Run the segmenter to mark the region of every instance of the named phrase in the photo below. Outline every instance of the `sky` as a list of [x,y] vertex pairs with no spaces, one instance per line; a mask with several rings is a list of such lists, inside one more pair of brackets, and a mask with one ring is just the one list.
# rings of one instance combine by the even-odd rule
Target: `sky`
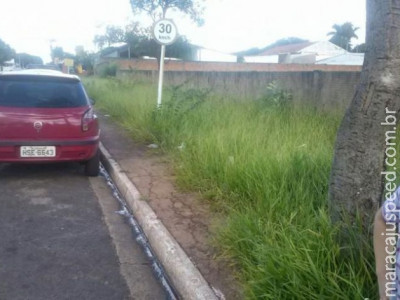
[[[186,36],[191,43],[210,49],[225,52],[235,52],[255,47],[263,48],[281,38],[292,37],[298,37],[313,41],[329,40],[327,33],[332,30],[332,25],[350,22],[360,29],[357,32],[358,40],[353,39],[353,45],[365,42],[365,0],[246,0],[205,0],[204,25],[200,28],[181,15],[171,13],[166,17],[173,18],[178,28],[179,33]],[[152,21],[142,16],[134,16],[131,10],[129,0],[45,0],[38,1],[26,0],[5,0],[1,6],[0,29],[0,38],[8,44],[18,52],[24,52],[42,57],[46,63],[50,60],[50,45],[63,47],[64,51],[74,53],[75,46],[82,45],[87,50],[93,51],[97,50],[93,43],[93,37],[104,32],[104,28],[108,25],[114,25],[123,26],[132,21],[139,21],[150,26]]]

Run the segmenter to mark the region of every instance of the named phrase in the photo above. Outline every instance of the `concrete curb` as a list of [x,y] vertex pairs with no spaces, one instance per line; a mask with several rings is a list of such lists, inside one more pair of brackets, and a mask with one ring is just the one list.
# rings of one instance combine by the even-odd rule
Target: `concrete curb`
[[148,204],[142,200],[139,192],[115,160],[111,156],[103,144],[100,144],[101,156],[102,162],[131,209],[134,215],[147,237],[157,257],[163,266],[179,295],[183,299],[201,300],[199,299],[209,300],[218,299],[212,289],[177,242],[165,227]]

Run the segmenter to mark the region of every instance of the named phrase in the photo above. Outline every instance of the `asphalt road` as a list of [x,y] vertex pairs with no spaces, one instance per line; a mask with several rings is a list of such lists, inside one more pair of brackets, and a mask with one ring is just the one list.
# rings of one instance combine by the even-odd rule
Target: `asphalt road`
[[118,207],[102,177],[90,179],[82,175],[82,167],[77,164],[33,165],[16,165],[0,164],[0,300],[73,299],[165,299],[164,293],[152,274],[150,267],[140,248],[133,240],[129,227],[124,223],[123,218],[115,213]]

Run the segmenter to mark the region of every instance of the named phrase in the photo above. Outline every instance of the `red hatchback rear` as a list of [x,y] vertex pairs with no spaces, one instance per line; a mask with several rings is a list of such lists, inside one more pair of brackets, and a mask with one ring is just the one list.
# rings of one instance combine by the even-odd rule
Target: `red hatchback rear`
[[77,161],[85,163],[85,173],[90,176],[97,176],[99,171],[99,128],[97,118],[80,80],[77,76],[67,75],[60,72],[47,70],[28,70],[8,73],[0,73],[0,162],[18,163],[23,162],[50,162]]

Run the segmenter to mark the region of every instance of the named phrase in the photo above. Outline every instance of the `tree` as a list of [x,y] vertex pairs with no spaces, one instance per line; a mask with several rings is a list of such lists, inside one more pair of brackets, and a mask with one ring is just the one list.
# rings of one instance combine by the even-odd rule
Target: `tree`
[[0,66],[4,64],[6,61],[10,60],[15,57],[15,51],[7,44],[2,40],[0,38]]
[[364,43],[357,45],[353,48],[351,52],[358,53],[365,53],[366,51],[366,44]]
[[16,63],[20,64],[21,69],[22,68],[25,68],[27,65],[32,64],[43,65],[43,61],[41,57],[35,56],[25,53],[17,53],[16,56]]
[[[114,32],[119,32],[118,36],[118,40],[114,40],[110,39],[109,30],[112,27],[107,27],[106,34],[97,36],[98,40],[103,40],[117,42],[124,42],[128,44],[130,48],[130,56],[134,58],[145,56],[156,57],[159,61],[160,57],[160,45],[152,38],[150,29],[140,27],[138,23],[134,23],[127,25],[124,29],[120,27],[112,26]],[[166,56],[186,60],[193,59],[195,48],[189,44],[188,40],[183,36],[179,36],[177,40],[166,48]],[[105,54],[111,50],[106,48],[102,50],[102,54]]]
[[165,18],[169,10],[178,11],[187,15],[195,22],[199,25],[202,25],[204,21],[202,17],[204,9],[204,0],[130,0],[131,6],[134,13],[141,12],[145,12],[155,20],[161,18]]
[[51,53],[52,61],[54,62],[56,58],[61,59],[65,58],[64,57],[64,51],[62,47],[53,47],[55,48],[51,48]]
[[[185,60],[192,60],[194,56],[197,48],[189,44],[187,40],[184,36],[180,36],[173,44],[166,47],[166,52],[165,56],[169,58],[175,58]],[[138,56],[148,56],[157,58],[158,62],[160,59],[160,45],[153,39],[149,39],[141,42],[138,46],[133,53]]]
[[106,27],[106,31],[105,34],[101,35],[96,35],[94,38],[93,42],[101,49],[103,49],[106,45],[108,48],[111,44],[125,41],[125,34],[124,30],[120,27],[111,25]]
[[88,74],[93,74],[93,69],[95,58],[95,54],[90,52],[85,51],[83,46],[77,46],[75,49],[75,53],[76,53],[74,61],[75,65],[79,65],[78,64],[82,65],[83,70],[86,70]]
[[197,52],[197,47],[190,44],[185,36],[179,36],[175,42],[171,45],[169,45],[166,49],[166,56],[168,57],[180,59],[185,60],[193,60]]
[[365,226],[370,225],[374,214],[382,199],[393,186],[384,182],[386,180],[389,184],[396,177],[396,173],[383,173],[390,172],[390,165],[396,163],[393,156],[397,122],[400,109],[400,73],[400,29],[398,16],[400,12],[400,0],[389,1],[385,0],[367,0],[367,34],[366,38],[367,50],[359,84],[338,131],[329,188],[329,203],[334,222],[340,220],[343,213],[354,217],[358,211]]
[[351,42],[352,38],[358,38],[357,34],[356,36],[356,31],[360,28],[354,26],[351,22],[347,22],[340,25],[339,24],[335,24],[331,27],[335,30],[333,31],[332,31],[327,34],[328,36],[332,36],[330,40],[330,41],[338,46],[350,51],[351,47]]
[[[154,21],[157,19],[166,18],[168,11],[176,11],[188,16],[198,25],[202,25],[204,21],[202,17],[204,9],[204,0],[130,0],[130,2],[133,12],[136,13],[144,12],[151,16]],[[158,64],[160,67],[160,56],[158,53],[155,57],[157,58]],[[166,48],[166,53],[168,56],[168,51],[171,51],[171,46]],[[158,44],[157,48],[159,49],[162,47]]]
[[61,58],[75,59],[75,55],[73,53],[65,52],[64,50],[63,57]]

